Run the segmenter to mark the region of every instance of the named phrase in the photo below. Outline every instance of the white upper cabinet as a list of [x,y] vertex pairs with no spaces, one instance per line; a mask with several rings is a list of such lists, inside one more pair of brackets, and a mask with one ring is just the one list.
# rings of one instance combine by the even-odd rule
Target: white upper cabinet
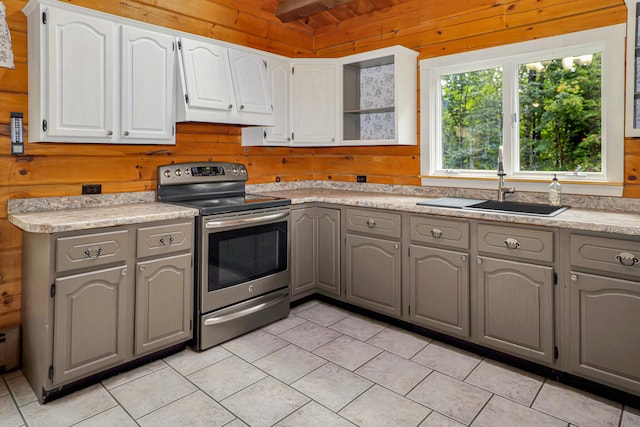
[[628,10],[627,33],[626,89],[626,102],[625,135],[628,137],[640,137],[640,33],[638,32],[640,24],[640,20],[638,4],[638,0],[625,0]]
[[263,56],[222,46],[214,43],[186,38],[182,38],[179,43],[180,55],[180,87],[177,117],[177,121],[191,121],[253,125],[273,125],[273,116],[271,106],[271,92],[267,83],[267,72]]
[[[260,145],[271,146],[285,145],[292,146],[417,145],[417,52],[400,46],[385,48],[332,60],[322,59],[298,59],[270,67],[269,77],[274,95],[274,128],[253,128],[243,129],[242,144],[246,146]],[[283,74],[289,67],[293,70],[290,75]],[[280,108],[283,103],[289,108]],[[289,88],[290,92],[285,92],[284,88]]]
[[29,142],[110,143],[149,144],[174,144],[175,78],[175,55],[173,36],[127,26],[88,9],[51,2],[29,2],[24,11],[28,18],[29,110]]
[[267,78],[268,61],[264,56],[241,50],[229,48],[228,52],[231,69],[231,73],[238,110],[247,113],[254,113],[272,115],[273,111],[271,92]]
[[231,85],[231,78],[226,48],[213,44],[187,39],[181,39],[179,43],[182,57],[182,66],[186,88],[186,97],[185,101],[192,109],[215,110],[224,111],[230,114],[235,107]]
[[291,101],[290,96],[291,92],[290,87],[291,65],[289,59],[283,59],[272,57],[268,57],[267,62],[268,66],[267,83],[271,90],[272,95],[273,115],[273,126],[263,128],[261,127],[246,127],[242,129],[242,145],[247,146],[259,146],[263,145],[276,146],[289,146],[291,141],[290,112]]
[[343,82],[342,145],[417,145],[417,52],[400,46],[395,46],[344,58],[342,69]]
[[[30,120],[30,130],[29,141],[45,140],[49,137],[87,137],[89,142],[110,142],[114,131],[114,78],[117,74],[115,66],[114,53],[115,27],[111,22],[68,11],[51,8],[43,13],[41,21],[46,30],[42,31],[46,43],[40,59],[43,61],[40,75],[40,82],[43,93],[39,97],[29,88],[30,99],[45,101],[36,111],[40,111],[40,120]],[[30,55],[38,54],[38,50],[33,51],[29,48]],[[32,132],[37,129],[40,122],[41,132]]]
[[292,145],[298,146],[309,145],[338,145],[337,125],[338,121],[338,66],[336,62],[323,63],[315,62],[293,62],[293,90]]
[[172,36],[159,34],[149,31],[123,25],[121,38],[122,54],[121,115],[121,139],[126,140],[133,138],[156,140],[172,140],[174,135],[175,115],[175,40]]

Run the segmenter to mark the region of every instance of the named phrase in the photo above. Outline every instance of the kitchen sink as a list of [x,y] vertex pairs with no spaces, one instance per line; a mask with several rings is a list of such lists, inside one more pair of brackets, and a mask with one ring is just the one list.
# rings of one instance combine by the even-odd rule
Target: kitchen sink
[[543,204],[508,201],[502,201],[489,200],[468,206],[464,209],[473,210],[492,211],[513,214],[543,216],[554,216],[569,208],[566,206],[554,206]]

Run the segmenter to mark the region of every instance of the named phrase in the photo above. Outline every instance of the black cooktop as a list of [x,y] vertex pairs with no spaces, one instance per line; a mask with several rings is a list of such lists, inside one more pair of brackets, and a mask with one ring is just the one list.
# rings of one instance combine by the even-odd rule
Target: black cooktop
[[247,195],[198,200],[189,200],[177,202],[169,202],[171,203],[178,204],[195,208],[199,210],[200,215],[207,215],[234,212],[283,206],[291,205],[290,199],[259,195],[245,194]]

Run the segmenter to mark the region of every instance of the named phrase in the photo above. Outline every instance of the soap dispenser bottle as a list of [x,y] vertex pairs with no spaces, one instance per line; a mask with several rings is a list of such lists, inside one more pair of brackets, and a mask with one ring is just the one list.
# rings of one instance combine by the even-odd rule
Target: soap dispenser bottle
[[549,186],[548,192],[549,204],[553,206],[560,206],[562,197],[562,187],[557,178],[555,173],[551,183]]

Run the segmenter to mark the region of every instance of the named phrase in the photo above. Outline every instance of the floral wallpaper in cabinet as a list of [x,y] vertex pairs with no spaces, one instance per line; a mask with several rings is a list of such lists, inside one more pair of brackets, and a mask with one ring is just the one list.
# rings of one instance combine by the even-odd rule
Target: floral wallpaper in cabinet
[[[360,76],[360,106],[361,110],[394,107],[394,64],[386,65],[362,69]],[[363,113],[360,117],[360,131],[362,140],[381,139],[391,139],[395,138],[395,116],[394,112],[377,112],[373,113]]]

